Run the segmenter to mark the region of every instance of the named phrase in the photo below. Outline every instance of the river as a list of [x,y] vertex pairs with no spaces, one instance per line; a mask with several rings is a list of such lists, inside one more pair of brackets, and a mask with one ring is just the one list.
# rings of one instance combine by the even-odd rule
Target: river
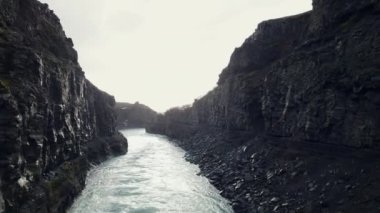
[[121,131],[128,139],[129,145],[129,150],[127,155],[111,159],[96,167],[91,170],[88,175],[85,188],[74,203],[69,212],[74,213],[102,212],[107,213],[137,213],[174,212],[183,213],[187,212],[202,213],[228,213],[233,212],[227,200],[221,197],[217,189],[213,187],[205,177],[198,176],[199,170],[198,166],[187,162],[184,158],[185,152],[163,136],[146,133],[144,129],[134,129]]

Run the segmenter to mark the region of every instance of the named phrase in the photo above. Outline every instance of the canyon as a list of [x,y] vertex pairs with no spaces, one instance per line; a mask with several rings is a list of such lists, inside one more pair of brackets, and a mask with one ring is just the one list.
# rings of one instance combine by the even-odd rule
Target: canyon
[[[116,103],[114,97],[100,90],[88,80],[78,62],[78,56],[72,40],[66,36],[59,19],[47,5],[35,0],[0,0],[0,212],[65,212],[84,188],[88,169],[114,156],[126,154],[128,150],[128,141],[118,130],[127,127],[147,127],[147,132],[165,135],[186,151],[186,160],[199,165],[201,175],[205,176],[231,203],[234,212],[375,212],[380,212],[380,77],[380,4],[378,0],[313,0],[313,10],[302,14],[261,22],[254,33],[232,54],[229,64],[220,74],[217,87],[189,106],[173,108],[161,115],[141,104]],[[177,160],[183,152],[155,136],[131,130],[135,137],[145,136],[147,147],[155,137],[161,143],[150,146],[151,150],[161,150],[161,154],[173,149]],[[138,160],[140,152],[133,152],[130,158]],[[165,149],[152,149],[160,145],[171,148]],[[154,162],[154,153],[149,152]]]

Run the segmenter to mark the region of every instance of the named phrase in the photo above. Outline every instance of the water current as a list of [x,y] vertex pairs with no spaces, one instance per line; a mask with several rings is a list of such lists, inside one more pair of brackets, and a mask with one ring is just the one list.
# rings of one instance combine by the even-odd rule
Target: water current
[[212,186],[206,178],[198,175],[199,167],[184,160],[185,151],[178,147],[163,136],[146,133],[144,129],[133,129],[121,131],[128,139],[129,147],[128,155],[113,158],[94,168],[89,172],[86,183],[86,187],[78,198],[77,198],[69,212],[72,213],[91,213],[95,212],[114,213],[153,213],[157,212],[200,213],[228,213],[233,212],[227,200],[221,197],[217,189]]

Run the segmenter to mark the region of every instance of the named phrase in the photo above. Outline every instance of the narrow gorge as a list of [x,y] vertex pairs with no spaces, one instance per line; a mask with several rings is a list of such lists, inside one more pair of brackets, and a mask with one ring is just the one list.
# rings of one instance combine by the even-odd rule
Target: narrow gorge
[[242,46],[236,49],[231,57],[230,62],[220,75],[217,87],[189,106],[174,108],[159,116],[156,123],[148,128],[149,132],[163,134],[171,137],[188,152],[188,160],[200,165],[202,173],[221,191],[222,195],[231,201],[235,212],[378,212],[380,204],[380,151],[380,29],[380,2],[375,0],[355,1],[334,0],[313,0],[313,10],[302,14],[261,22],[253,35],[246,39]]
[[46,5],[34,0],[0,0],[0,178],[0,212],[64,212],[84,187],[86,174],[91,164],[98,164],[112,155],[121,155],[127,152],[127,141],[121,134],[116,131],[116,116],[113,109],[115,102],[115,98],[100,90],[88,81],[78,63],[77,53],[73,48],[73,43],[71,39],[66,37],[58,18]]
[[[142,104],[116,103],[114,97],[99,89],[87,79],[80,65],[73,41],[66,36],[59,19],[47,5],[36,0],[0,0],[0,212],[40,213],[65,212],[220,212],[253,213],[277,212],[290,213],[333,213],[380,212],[380,0],[312,0],[313,10],[301,14],[262,22],[251,36],[232,53],[229,63],[221,73],[215,88],[188,106],[176,107],[161,114]],[[153,86],[146,82],[153,83],[159,75],[146,76],[139,72],[145,81],[137,84],[136,89]],[[135,31],[140,20],[138,18],[114,30],[132,25]],[[143,93],[152,98],[154,88],[149,88]],[[142,62],[153,68],[159,60]],[[154,98],[159,101],[172,99],[168,94],[159,94],[168,99]],[[136,54],[148,58],[145,50]],[[131,139],[128,156],[128,142],[125,136]],[[140,58],[134,64],[140,66]],[[165,82],[159,82],[165,88]]]

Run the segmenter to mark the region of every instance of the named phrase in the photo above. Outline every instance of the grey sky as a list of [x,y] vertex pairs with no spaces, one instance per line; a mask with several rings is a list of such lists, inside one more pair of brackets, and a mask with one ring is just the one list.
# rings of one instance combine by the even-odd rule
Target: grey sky
[[134,102],[138,101],[147,105],[158,111],[163,111],[171,107],[189,104],[196,98],[205,94],[215,86],[220,72],[228,64],[229,58],[234,48],[240,46],[244,39],[253,33],[258,23],[264,20],[300,13],[311,9],[311,0],[42,0],[50,5],[59,17],[68,37],[72,37],[79,56],[79,61],[88,78],[101,89],[115,96],[118,101]]

